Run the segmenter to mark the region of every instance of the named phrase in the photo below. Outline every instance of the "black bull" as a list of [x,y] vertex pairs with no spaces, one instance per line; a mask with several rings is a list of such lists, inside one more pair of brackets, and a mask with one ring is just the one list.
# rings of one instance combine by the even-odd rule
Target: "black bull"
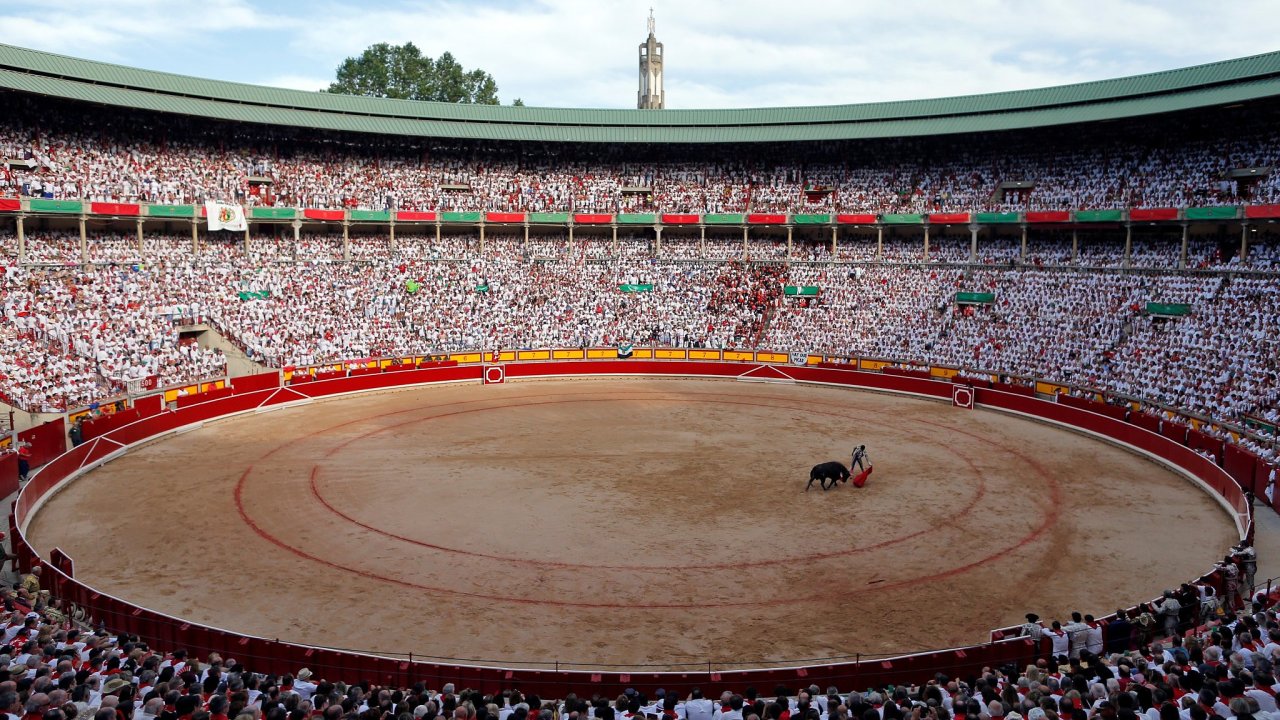
[[840,482],[847,482],[851,476],[849,470],[841,462],[831,461],[814,466],[811,471],[809,482],[806,486],[807,492],[815,480],[819,480],[824,491],[830,487],[834,487]]

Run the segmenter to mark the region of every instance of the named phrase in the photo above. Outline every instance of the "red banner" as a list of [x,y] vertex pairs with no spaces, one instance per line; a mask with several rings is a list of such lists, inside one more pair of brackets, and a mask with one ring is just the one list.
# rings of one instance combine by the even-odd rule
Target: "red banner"
[[1136,208],[1130,210],[1130,221],[1166,221],[1178,219],[1178,210],[1174,208]]
[[1246,218],[1280,218],[1280,205],[1267,205],[1245,206],[1244,213]]
[[1025,218],[1028,223],[1065,223],[1070,222],[1070,211],[1030,211],[1025,214]]
[[303,214],[306,219],[325,221],[334,221],[339,222],[344,219],[345,211],[341,210],[304,209]]
[[398,211],[395,216],[397,222],[432,222],[437,220],[437,213],[433,211]]
[[970,214],[966,212],[962,213],[932,213],[927,216],[931,224],[967,224],[970,220]]
[[682,224],[697,224],[701,219],[699,215],[695,214],[662,214],[661,219],[663,224],[681,225]]
[[838,224],[873,224],[878,221],[876,214],[839,214],[835,217]]
[[608,224],[613,222],[613,214],[576,214],[573,216],[575,224]]
[[526,215],[520,212],[487,212],[485,215],[485,221],[491,223],[525,223]]
[[90,203],[90,210],[92,214],[105,215],[115,215],[136,216],[140,214],[140,205],[136,204],[95,202]]
[[750,224],[766,224],[779,225],[786,224],[788,217],[784,214],[767,214],[753,213],[747,215],[747,222]]
[[19,211],[21,207],[19,199],[13,198],[0,198],[0,212],[14,212]]

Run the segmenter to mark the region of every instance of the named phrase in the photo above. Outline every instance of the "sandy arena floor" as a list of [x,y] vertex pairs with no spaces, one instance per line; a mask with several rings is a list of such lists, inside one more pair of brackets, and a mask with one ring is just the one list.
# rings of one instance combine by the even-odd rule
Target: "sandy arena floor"
[[[76,560],[78,576],[100,589],[185,618],[244,632],[328,646],[516,664],[770,661],[920,650],[984,641],[990,628],[1018,622],[1030,610],[1050,619],[1077,610],[1102,614],[1205,571],[1236,538],[1227,514],[1191,483],[1138,455],[1058,428],[990,411],[965,411],[925,400],[815,386],[663,379],[554,381],[432,387],[336,400],[224,421],[132,451],[54,497],[31,523],[29,538],[42,555],[57,544]],[[876,467],[867,487],[804,492],[810,465],[847,458],[856,443],[866,443]]]

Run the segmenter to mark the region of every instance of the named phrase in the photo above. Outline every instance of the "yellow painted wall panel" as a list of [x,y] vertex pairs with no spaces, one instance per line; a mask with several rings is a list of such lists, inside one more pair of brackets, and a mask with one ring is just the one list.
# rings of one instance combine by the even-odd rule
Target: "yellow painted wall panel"
[[653,359],[653,353],[652,349],[646,348],[643,349],[635,348],[632,355],[633,358],[642,359]]
[[944,378],[951,378],[959,374],[959,370],[954,368],[938,367],[930,367],[930,376]]
[[654,351],[654,357],[658,359],[687,359],[686,351],[681,349],[658,349]]
[[617,359],[617,350],[613,348],[608,348],[606,349],[587,349],[587,359]]
[[583,349],[557,349],[552,352],[553,359],[584,359],[585,355]]
[[756,360],[761,362],[782,363],[787,363],[790,359],[789,355],[782,353],[760,352],[756,354]]
[[877,371],[887,366],[889,363],[882,361],[859,359],[859,368],[863,370],[868,370]]
[[518,351],[517,356],[517,360],[545,360],[550,359],[550,350],[532,350],[530,351]]
[[456,354],[451,354],[450,359],[460,363],[476,363],[481,362],[482,358],[481,353],[460,353]]
[[687,352],[690,360],[720,360],[722,354],[716,350],[692,349]]
[[748,352],[725,350],[723,353],[724,360],[729,361],[754,361],[755,359],[754,353]]

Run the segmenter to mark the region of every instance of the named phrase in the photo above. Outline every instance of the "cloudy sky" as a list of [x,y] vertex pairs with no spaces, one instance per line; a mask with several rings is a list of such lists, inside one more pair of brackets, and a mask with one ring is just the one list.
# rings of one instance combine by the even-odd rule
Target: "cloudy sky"
[[412,41],[431,56],[450,50],[467,69],[479,67],[494,75],[504,104],[519,96],[527,105],[624,108],[635,106],[638,44],[645,39],[648,8],[654,7],[658,39],[665,44],[667,106],[679,108],[836,104],[942,96],[1029,88],[1164,70],[1280,49],[1280,14],[1275,0],[1237,0],[1233,2],[1102,0],[369,0],[362,2],[323,0],[0,0],[0,41],[79,57],[203,77],[312,90],[326,87],[340,61],[374,43]]

